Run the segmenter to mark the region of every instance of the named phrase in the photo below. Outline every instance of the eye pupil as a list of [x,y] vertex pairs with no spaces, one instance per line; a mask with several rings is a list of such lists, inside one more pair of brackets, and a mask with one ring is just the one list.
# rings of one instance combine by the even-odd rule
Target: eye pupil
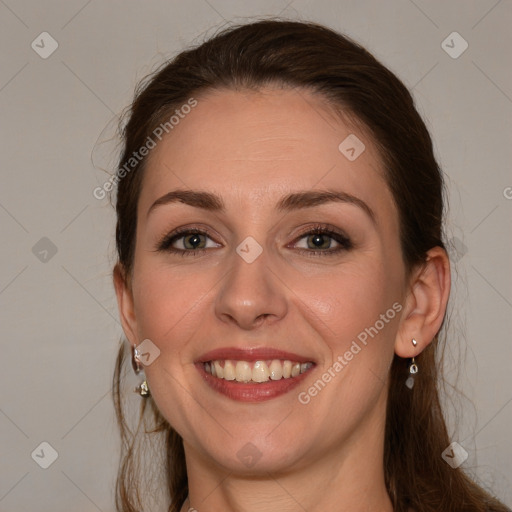
[[197,247],[201,242],[200,235],[196,233],[195,234],[191,234],[190,236],[185,238],[185,241],[189,243],[185,243],[185,247],[186,245],[190,244],[192,245],[191,249],[196,249]]
[[324,244],[325,246],[325,240],[324,235],[320,234],[315,234],[311,236],[312,242],[316,249],[317,248],[322,247]]

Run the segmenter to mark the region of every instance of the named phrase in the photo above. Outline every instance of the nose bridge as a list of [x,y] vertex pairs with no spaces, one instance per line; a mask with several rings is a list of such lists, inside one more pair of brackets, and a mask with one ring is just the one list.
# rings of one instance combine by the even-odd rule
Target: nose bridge
[[216,301],[215,309],[218,317],[223,321],[232,321],[242,328],[251,330],[263,318],[279,319],[285,315],[287,307],[286,303],[285,288],[272,270],[272,258],[270,253],[252,237],[247,237],[234,250],[229,262],[230,269],[221,285]]

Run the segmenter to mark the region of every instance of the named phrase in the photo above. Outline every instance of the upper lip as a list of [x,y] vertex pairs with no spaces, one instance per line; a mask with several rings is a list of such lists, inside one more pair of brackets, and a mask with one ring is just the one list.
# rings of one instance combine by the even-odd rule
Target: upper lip
[[269,347],[239,348],[235,347],[226,347],[212,350],[200,356],[196,362],[201,363],[218,360],[228,360],[253,361],[279,359],[284,360],[288,360],[301,363],[314,362],[313,359],[290,352],[276,349]]

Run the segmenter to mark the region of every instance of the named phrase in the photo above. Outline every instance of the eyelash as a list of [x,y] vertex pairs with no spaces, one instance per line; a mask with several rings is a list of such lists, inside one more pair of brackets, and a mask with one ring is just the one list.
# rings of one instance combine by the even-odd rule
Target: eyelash
[[[325,250],[298,249],[299,251],[313,257],[320,256],[333,256],[343,251],[352,249],[353,245],[350,239],[345,235],[329,225],[316,225],[299,235],[296,241],[308,236],[317,234],[322,235],[326,235],[334,240],[341,245],[337,249]],[[183,257],[188,256],[194,256],[208,252],[206,248],[190,250],[177,249],[172,247],[172,243],[186,235],[196,234],[205,235],[212,240],[212,236],[207,229],[187,228],[182,228],[164,236],[157,245],[157,251],[174,253],[175,254],[181,254]]]

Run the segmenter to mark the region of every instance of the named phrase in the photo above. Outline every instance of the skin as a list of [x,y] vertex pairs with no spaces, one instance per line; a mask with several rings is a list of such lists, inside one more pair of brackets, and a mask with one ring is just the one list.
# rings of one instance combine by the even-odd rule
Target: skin
[[[388,375],[394,353],[402,357],[416,356],[431,342],[441,325],[449,295],[450,277],[448,257],[440,247],[431,249],[426,264],[407,275],[400,249],[397,211],[384,178],[380,158],[370,138],[360,127],[332,115],[323,99],[306,91],[267,88],[260,91],[211,91],[198,98],[198,104],[151,153],[139,201],[137,232],[133,272],[125,277],[121,268],[116,266],[114,277],[123,329],[132,346],[148,338],[161,350],[158,358],[144,369],[151,393],[162,414],[183,437],[189,478],[190,504],[200,512],[294,510],[389,511],[393,510],[385,488],[382,463]],[[226,346],[247,347],[269,346],[306,356],[317,364],[299,387],[277,398],[257,403],[245,403],[232,400],[206,386],[193,363],[205,352]],[[311,387],[349,347],[358,334],[375,323],[396,302],[403,308],[306,406],[298,401],[298,393]],[[342,190],[364,201],[375,214],[375,222],[356,204],[335,202],[284,213],[276,211],[275,204],[287,193],[329,189]],[[160,239],[180,226],[207,228],[213,236],[200,236],[206,252],[187,257],[155,249]],[[174,189],[198,189],[219,194],[227,207],[225,213],[207,211],[178,202],[159,206],[148,212],[155,200]],[[305,229],[326,222],[348,235],[354,247],[331,255],[307,256],[316,249]],[[352,163],[337,148],[351,132],[364,142],[366,150]],[[250,235],[264,250],[250,265],[236,253],[236,247]],[[261,457],[250,469],[236,454],[250,442]],[[324,234],[324,253],[339,247],[335,240]],[[190,236],[176,240],[174,247],[183,249]]]

